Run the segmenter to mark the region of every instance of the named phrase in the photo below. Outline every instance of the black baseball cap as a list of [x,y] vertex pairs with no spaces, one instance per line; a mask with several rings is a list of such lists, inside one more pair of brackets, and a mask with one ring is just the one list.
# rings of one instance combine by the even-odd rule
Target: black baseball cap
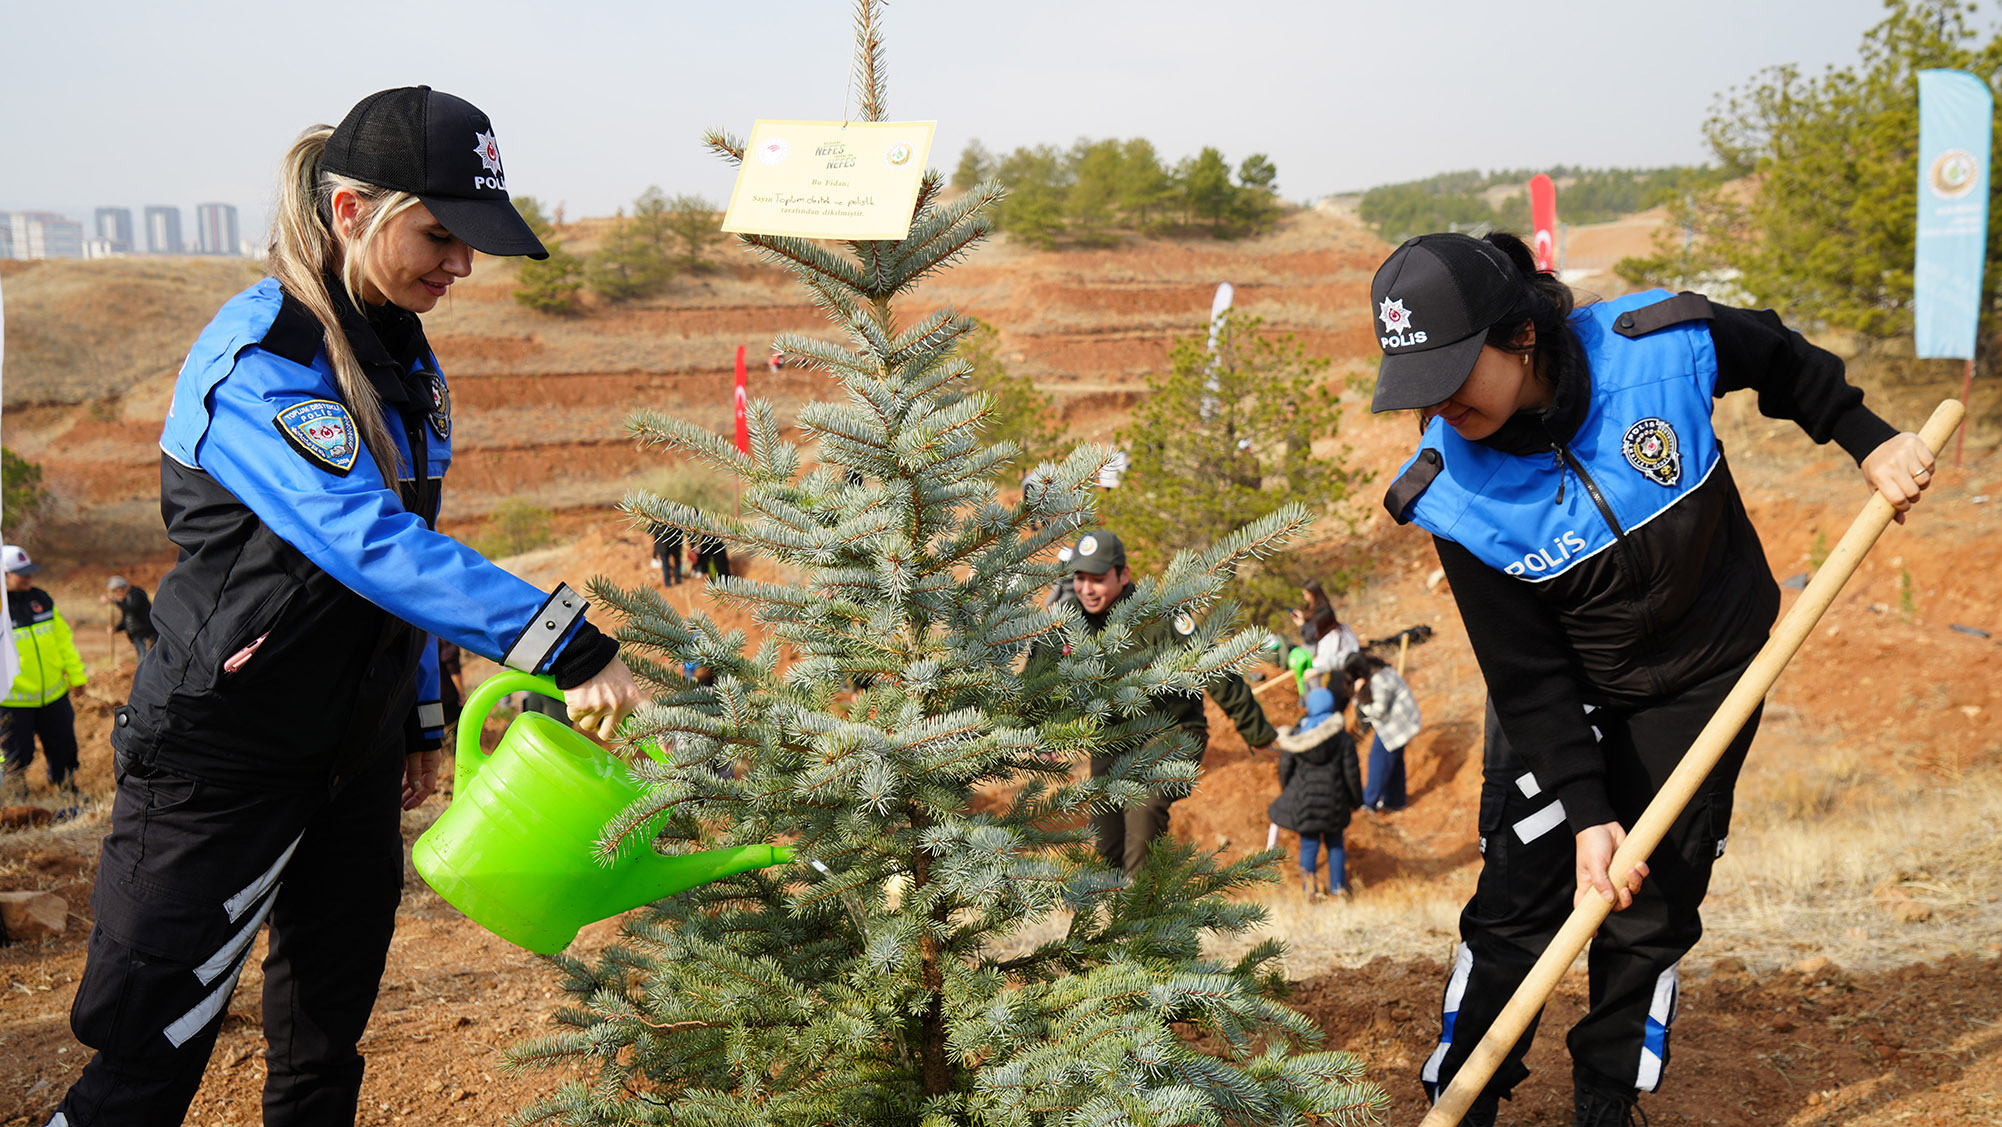
[[475,249],[490,255],[547,259],[547,251],[510,201],[495,134],[488,115],[463,99],[422,86],[383,90],[365,97],[351,109],[329,138],[321,162],[321,169],[385,188],[414,193],[446,229]]
[[1126,558],[1122,542],[1117,535],[1106,529],[1093,529],[1084,533],[1072,547],[1070,561],[1073,571],[1097,575],[1126,566]]
[[1371,407],[1372,412],[1428,407],[1449,399],[1470,376],[1490,328],[1524,305],[1529,294],[1526,281],[1501,248],[1462,233],[1421,234],[1403,243],[1380,267],[1373,280],[1371,298],[1383,355]]

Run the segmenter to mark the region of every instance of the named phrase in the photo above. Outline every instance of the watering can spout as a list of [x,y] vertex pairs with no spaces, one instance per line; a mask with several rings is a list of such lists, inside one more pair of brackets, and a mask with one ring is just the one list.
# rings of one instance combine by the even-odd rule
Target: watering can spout
[[595,910],[594,919],[604,919],[725,877],[793,861],[795,852],[791,847],[756,844],[665,857],[647,850],[606,875],[603,891]]
[[791,861],[795,852],[788,846],[746,845],[671,857],[642,848],[604,868],[594,861],[594,846],[608,821],[641,799],[644,790],[625,765],[564,724],[538,713],[525,713],[514,721],[491,757],[481,755],[478,733],[487,713],[504,693],[525,689],[561,698],[552,680],[506,671],[487,680],[470,695],[460,721],[453,803],[412,848],[413,866],[446,901],[495,934],[534,952],[552,955],[567,946],[583,926],[715,880]]

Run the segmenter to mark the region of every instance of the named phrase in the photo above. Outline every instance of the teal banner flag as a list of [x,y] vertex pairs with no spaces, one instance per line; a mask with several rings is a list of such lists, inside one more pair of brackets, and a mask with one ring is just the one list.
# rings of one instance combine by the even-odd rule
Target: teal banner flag
[[1972,74],[1952,69],[1931,69],[1918,72],[1920,120],[1914,296],[1914,331],[1916,355],[1921,358],[1973,358],[1975,351],[1986,247],[1993,98],[1987,83]]

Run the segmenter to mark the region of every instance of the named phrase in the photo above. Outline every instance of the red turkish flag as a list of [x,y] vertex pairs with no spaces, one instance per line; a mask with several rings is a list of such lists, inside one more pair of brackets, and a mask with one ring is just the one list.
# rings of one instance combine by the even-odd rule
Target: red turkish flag
[[1538,270],[1546,272],[1556,269],[1556,191],[1552,179],[1546,174],[1537,174],[1528,184],[1532,215],[1533,249]]
[[735,360],[735,387],[734,396],[735,440],[737,448],[747,456],[751,453],[748,419],[747,392],[746,388],[747,374],[745,348],[740,345],[737,350]]

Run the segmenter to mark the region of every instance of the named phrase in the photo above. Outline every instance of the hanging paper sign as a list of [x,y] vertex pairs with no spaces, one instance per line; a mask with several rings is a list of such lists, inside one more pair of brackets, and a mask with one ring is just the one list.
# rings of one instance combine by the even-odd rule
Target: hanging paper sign
[[754,123],[722,229],[731,232],[849,240],[897,240],[907,236],[936,125],[935,121],[882,123],[759,120]]

